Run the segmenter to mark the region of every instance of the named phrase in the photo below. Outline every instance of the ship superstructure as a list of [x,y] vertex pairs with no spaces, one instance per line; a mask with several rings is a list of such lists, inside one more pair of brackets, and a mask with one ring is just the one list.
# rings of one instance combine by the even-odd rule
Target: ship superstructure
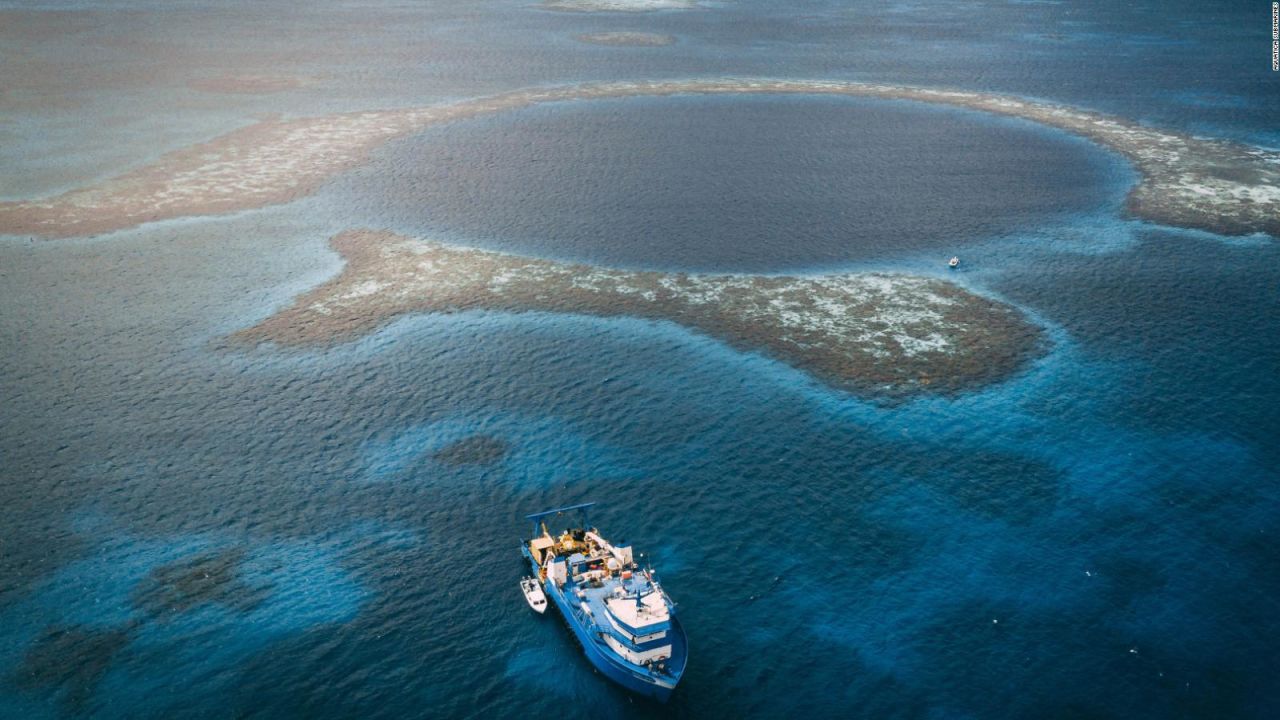
[[[676,606],[661,587],[650,568],[641,568],[634,560],[631,546],[611,544],[593,527],[586,523],[586,511],[594,502],[528,515],[533,524],[532,537],[522,543],[522,552],[530,562],[533,572],[596,668],[612,680],[637,693],[665,702],[683,674],[687,657],[687,641],[676,614]],[[578,524],[555,533],[548,529],[544,519],[577,510],[582,518]]]

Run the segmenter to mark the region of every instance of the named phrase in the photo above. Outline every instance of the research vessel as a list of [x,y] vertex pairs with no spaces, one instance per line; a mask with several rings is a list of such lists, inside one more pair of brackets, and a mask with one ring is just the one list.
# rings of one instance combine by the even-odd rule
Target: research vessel
[[[687,660],[687,640],[676,613],[676,606],[657,581],[651,568],[641,568],[634,560],[631,546],[610,544],[587,520],[587,510],[595,503],[586,503],[527,515],[534,525],[530,538],[522,542],[522,552],[551,601],[583,649],[588,660],[604,676],[633,692],[665,703],[681,679]],[[580,515],[578,523],[555,534],[547,528],[546,520],[573,511]]]

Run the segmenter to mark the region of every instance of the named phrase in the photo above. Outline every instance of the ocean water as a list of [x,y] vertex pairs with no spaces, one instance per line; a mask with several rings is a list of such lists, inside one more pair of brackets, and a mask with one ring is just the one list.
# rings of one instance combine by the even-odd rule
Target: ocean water
[[[1119,158],[1078,138],[1017,121],[911,103],[796,97],[639,99],[555,104],[437,127],[389,145],[306,200],[231,216],[163,222],[92,238],[44,243],[0,237],[0,717],[902,717],[1273,717],[1280,703],[1277,677],[1280,503],[1280,244],[1270,237],[1229,238],[1141,223],[1122,212],[1135,173]],[[1274,145],[1280,94],[1266,61],[1266,9],[1210,3],[776,3],[741,1],[694,11],[634,15],[553,13],[519,2],[337,5],[27,4],[0,29],[21,60],[9,59],[0,196],[33,197],[72,187],[269,115],[408,106],[540,84],[732,74],[904,82],[1019,94],[1081,105],[1184,131]],[[1051,348],[1011,379],[963,394],[888,404],[835,391],[796,369],[667,323],[540,314],[415,315],[329,350],[228,352],[217,340],[265,317],[341,269],[326,239],[349,227],[377,227],[480,247],[614,266],[710,271],[811,272],[873,269],[935,274],[1018,306],[1048,330]],[[532,617],[517,590],[525,513],[592,499],[599,528],[646,551],[683,615],[692,653],[684,680],[666,707],[634,699],[595,675],[555,617]],[[187,80],[235,72],[305,76],[300,88],[270,95],[201,95]],[[637,29],[677,36],[667,48],[617,48],[576,43],[574,33]]]
[[678,97],[556,103],[433,129],[381,149],[373,163],[330,184],[323,199],[350,211],[353,222],[421,236],[449,238],[464,244],[619,267],[714,271],[772,272],[898,259],[913,253],[959,251],[980,238],[1024,231],[1106,203],[1111,180],[1128,168],[1085,141],[1020,120],[998,120],[984,114],[918,103],[812,96]]

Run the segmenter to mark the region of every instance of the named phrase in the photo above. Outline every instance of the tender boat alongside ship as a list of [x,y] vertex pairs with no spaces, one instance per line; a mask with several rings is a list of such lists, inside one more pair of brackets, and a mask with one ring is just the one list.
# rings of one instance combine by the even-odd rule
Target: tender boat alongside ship
[[[541,512],[527,516],[533,523],[532,537],[522,543],[522,553],[529,561],[538,582],[574,634],[589,661],[605,676],[633,692],[665,702],[680,680],[687,662],[687,640],[676,614],[676,606],[656,580],[651,569],[641,569],[634,560],[631,546],[613,546],[586,522],[586,511],[594,502]],[[549,531],[543,519],[572,511],[581,512],[581,522],[555,536]]]
[[527,577],[521,580],[521,589],[524,596],[531,609],[540,614],[544,613],[547,607],[547,599],[537,578]]

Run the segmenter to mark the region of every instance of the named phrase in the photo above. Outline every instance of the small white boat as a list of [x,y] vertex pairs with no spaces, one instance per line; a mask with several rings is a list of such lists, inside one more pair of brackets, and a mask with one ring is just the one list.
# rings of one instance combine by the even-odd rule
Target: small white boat
[[525,577],[520,583],[523,595],[531,608],[536,612],[540,614],[544,613],[547,607],[547,598],[542,588],[537,580],[532,577]]
[[954,256],[949,260],[948,264],[950,268],[957,268],[960,263],[958,256]]

